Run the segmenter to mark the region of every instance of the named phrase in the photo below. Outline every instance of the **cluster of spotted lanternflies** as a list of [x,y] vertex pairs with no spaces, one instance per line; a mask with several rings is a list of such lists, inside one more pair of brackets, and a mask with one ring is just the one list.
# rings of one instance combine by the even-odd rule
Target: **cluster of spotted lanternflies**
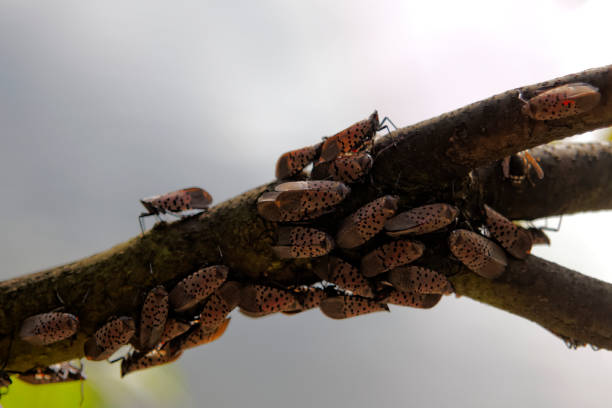
[[[366,204],[339,222],[334,233],[316,228],[314,220],[332,211],[351,194],[350,184],[362,181],[373,166],[371,151],[373,138],[381,126],[375,111],[370,117],[353,125],[315,145],[285,153],[277,160],[276,175],[282,182],[258,198],[257,207],[260,217],[279,224],[277,245],[272,248],[279,258],[318,258],[313,270],[321,280],[313,285],[288,288],[238,282],[230,279],[231,270],[223,265],[207,266],[185,277],[168,292],[162,284],[147,293],[138,318],[124,316],[113,318],[95,331],[83,347],[87,359],[98,361],[107,359],[123,345],[131,344],[135,350],[121,358],[121,375],[174,361],[187,349],[216,340],[224,333],[229,323],[228,315],[236,306],[247,316],[257,317],[279,312],[291,314],[318,307],[329,318],[342,319],[388,309],[387,304],[431,309],[445,295],[453,292],[453,287],[445,275],[418,263],[426,246],[413,238],[433,233],[445,238],[451,254],[473,272],[487,279],[495,279],[502,275],[507,264],[507,254],[518,259],[526,258],[533,244],[549,242],[543,231],[533,228],[527,229],[515,224],[488,206],[483,207],[484,235],[468,229],[452,229],[460,217],[459,208],[446,203],[432,203],[398,211],[399,196],[385,195]],[[596,87],[582,83],[572,83],[544,91],[525,102],[523,113],[535,120],[553,120],[586,112],[599,104],[600,95]],[[72,337],[79,328],[79,319],[71,313],[49,312],[29,317],[22,323],[18,338],[36,346],[44,346]],[[143,216],[208,208],[213,198],[202,188],[190,188],[141,200],[147,211]],[[66,362],[18,373],[18,378],[33,385],[85,379],[80,368]],[[379,245],[361,257],[358,266],[342,258],[343,251],[357,249],[384,231],[386,235]],[[0,385],[8,386],[12,380],[3,372]],[[310,174],[303,170],[312,163]]]

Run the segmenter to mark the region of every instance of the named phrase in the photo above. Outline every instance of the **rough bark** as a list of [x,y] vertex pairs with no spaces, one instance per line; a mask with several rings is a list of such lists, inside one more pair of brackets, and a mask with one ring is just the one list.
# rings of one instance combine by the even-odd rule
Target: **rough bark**
[[600,348],[612,350],[612,285],[587,276],[534,256],[529,256],[525,261],[511,260],[504,274],[494,281],[482,278],[468,271],[459,274],[451,278],[457,294],[463,295],[534,321],[574,345],[590,344]]
[[[218,205],[207,214],[189,217],[173,224],[159,224],[143,237],[134,238],[107,251],[79,261],[45,271],[0,283],[0,302],[3,306],[0,316],[0,355],[7,357],[7,370],[22,370],[82,356],[84,341],[111,316],[126,315],[136,317],[147,289],[162,282],[169,288],[181,278],[205,264],[223,263],[231,267],[231,279],[247,282],[271,282],[288,285],[316,282],[309,260],[281,261],[272,252],[278,224],[263,220],[256,212],[256,198],[271,185],[263,185]],[[485,165],[506,155],[540,143],[612,123],[612,110],[608,101],[612,79],[609,66],[564,78],[566,82],[584,81],[594,84],[602,90],[602,104],[592,112],[577,118],[535,124],[521,116],[514,90],[438,118],[398,131],[397,143],[379,155],[370,178],[363,184],[352,186],[353,193],[334,213],[316,220],[317,227],[334,231],[338,221],[359,206],[384,193],[401,193],[401,207],[406,208],[436,200],[451,202],[461,206],[468,218],[478,220],[480,204],[485,201],[514,218],[530,219],[544,215],[607,208],[610,204],[610,183],[604,174],[611,164],[610,146],[585,146],[564,152],[542,149],[537,154],[541,159],[547,177],[533,187],[517,188],[504,185],[496,163],[467,176],[471,166]],[[428,258],[440,271],[450,275],[458,293],[526,317],[566,337],[589,342],[599,347],[608,348],[612,324],[604,315],[612,310],[604,299],[611,286],[534,257],[524,262],[511,262],[507,274],[498,281],[487,281],[470,273],[459,273],[461,266],[448,258],[444,234],[428,239]],[[81,326],[76,338],[45,347],[34,347],[15,338],[21,322],[26,317],[62,306],[56,295],[63,297],[65,310],[79,315]],[[584,200],[571,197],[554,179],[566,180],[566,171],[575,173],[574,185],[583,187]],[[580,183],[580,175],[586,175],[589,167],[598,173],[591,183]],[[533,205],[533,195],[540,188],[547,192],[537,195],[543,207]],[[363,255],[358,251],[347,251],[344,255],[350,259]],[[541,84],[523,89],[528,94]],[[589,307],[598,307],[598,314],[593,314]],[[502,125],[489,126],[497,118]],[[527,123],[532,130],[522,129]]]
[[[398,185],[407,190],[419,189],[436,184],[444,183],[465,175],[473,169],[483,166],[516,152],[574,135],[612,125],[612,66],[596,68],[544,82],[507,91],[459,109],[396,131],[377,142],[375,152],[379,152],[377,164],[385,168],[375,172],[377,185],[393,187]],[[520,93],[527,99],[534,96],[538,90],[573,82],[586,82],[600,89],[601,99],[599,105],[588,113],[556,120],[542,121],[533,120],[522,112],[523,103],[518,97]],[[393,159],[397,157],[402,157],[401,162]],[[409,167],[405,168],[405,163],[410,163]]]
[[528,177],[518,186],[503,177],[500,163],[479,168],[474,173],[473,178],[474,194],[480,195],[482,203],[486,203],[495,208],[503,208],[503,214],[510,218],[526,220],[582,212],[612,209],[612,145],[608,143],[557,143],[532,149],[531,154],[537,159],[545,174],[544,179],[539,180],[532,169],[528,172]]

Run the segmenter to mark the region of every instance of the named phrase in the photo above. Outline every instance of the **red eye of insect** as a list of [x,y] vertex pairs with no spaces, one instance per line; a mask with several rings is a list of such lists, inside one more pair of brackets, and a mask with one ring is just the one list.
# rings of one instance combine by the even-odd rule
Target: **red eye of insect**
[[571,106],[575,104],[575,100],[565,100],[561,102],[564,107],[568,107]]

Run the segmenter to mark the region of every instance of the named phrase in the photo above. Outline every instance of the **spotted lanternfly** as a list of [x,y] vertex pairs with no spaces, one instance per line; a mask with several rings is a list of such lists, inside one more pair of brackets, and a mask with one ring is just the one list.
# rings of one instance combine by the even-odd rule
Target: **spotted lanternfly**
[[174,213],[179,212],[196,209],[206,209],[212,202],[212,196],[206,191],[198,187],[190,187],[165,194],[141,199],[141,202],[148,212],[142,215],[144,216],[170,212]]
[[354,248],[365,243],[383,229],[385,222],[394,215],[398,205],[399,197],[388,195],[379,198],[365,205],[352,214],[343,221],[336,235],[336,242],[340,248]]
[[189,210],[203,209],[207,209],[212,202],[212,196],[206,191],[198,187],[190,187],[165,194],[141,199],[140,201],[147,211],[139,216],[139,220],[141,228],[144,232],[143,218],[148,216],[169,213],[176,213]]
[[206,298],[226,281],[229,271],[229,267],[221,265],[216,265],[201,269],[180,281],[172,290],[169,295],[170,304],[175,311],[182,312],[187,310]]
[[441,294],[423,294],[394,290],[383,300],[390,304],[393,304],[403,306],[426,309],[432,308],[434,306],[441,300]]
[[296,297],[292,293],[288,291],[260,285],[251,285],[241,289],[239,307],[247,312],[261,316],[278,312],[295,310],[301,306]]
[[370,313],[389,310],[386,304],[370,299],[357,296],[338,296],[324,299],[320,304],[320,308],[323,314],[333,319],[341,319],[348,318]]
[[295,310],[289,310],[281,312],[284,314],[291,315],[295,314],[318,307],[323,299],[327,297],[325,290],[317,287],[301,287],[296,290],[296,295],[298,298],[300,303]]
[[201,311],[198,319],[201,325],[205,327],[216,327],[223,322],[226,317],[240,302],[240,284],[237,282],[231,281],[224,284],[204,302],[204,305]]
[[222,336],[226,330],[231,318],[226,318],[218,327],[208,327],[201,325],[197,325],[190,331],[184,335],[173,340],[173,346],[181,350],[182,350],[213,342]]
[[509,253],[520,260],[526,258],[530,251],[532,246],[532,241],[531,236],[527,230],[515,224],[511,221],[485,204],[484,208],[486,216],[486,225],[493,238]]
[[370,283],[361,273],[357,268],[337,257],[329,257],[329,259],[319,262],[313,271],[322,279],[335,284],[340,288],[351,292],[356,295],[366,297],[374,297],[374,292]]
[[407,292],[411,292],[423,294],[449,294],[453,292],[452,286],[449,280],[443,275],[433,270],[418,266],[405,266],[393,269],[389,273],[389,281],[394,287],[400,291]]
[[532,227],[527,230],[531,238],[533,246],[534,245],[550,245],[550,242],[551,243],[549,238],[542,229]]
[[130,317],[123,316],[112,320],[108,322],[96,331],[93,336],[85,343],[84,349],[86,358],[95,361],[100,361],[108,358],[122,346],[128,343],[135,333],[135,321]]
[[371,140],[379,128],[379,121],[378,114],[375,110],[369,117],[369,118],[354,124],[331,137],[326,138],[321,149],[320,161],[328,161],[332,160],[342,153],[346,153],[359,150],[364,143]]
[[381,246],[364,256],[361,260],[361,271],[364,276],[371,277],[378,275],[387,271],[412,262],[422,256],[425,246],[421,243],[416,241],[402,240],[397,240]]
[[591,85],[584,83],[570,83],[547,90],[529,99],[522,108],[523,113],[537,120],[552,120],[577,115],[588,111],[597,106],[600,101],[601,95],[597,88]]
[[[505,179],[509,179],[513,184],[521,184],[525,178],[530,175],[529,171],[533,168],[539,180],[544,178],[544,172],[537,160],[530,154],[528,150],[519,152],[511,156],[506,156],[501,163],[503,175]],[[511,173],[511,167],[516,169],[515,173]],[[514,165],[518,160],[518,163],[515,167]],[[516,160],[512,164],[512,159]]]
[[21,339],[33,345],[40,346],[51,344],[72,336],[77,332],[79,325],[79,321],[77,317],[69,313],[55,312],[49,312],[29,317],[23,321],[19,334]]
[[139,348],[143,350],[149,350],[153,348],[158,344],[164,329],[168,315],[168,294],[164,287],[160,285],[153,289],[148,293],[143,305],[141,312],[139,332]]
[[332,211],[334,207],[347,197],[350,192],[350,188],[341,182],[333,181],[300,181],[283,183],[276,186],[274,192],[265,192],[259,198],[257,204],[259,214],[265,219],[278,222],[307,220],[315,218]]
[[78,381],[85,380],[86,378],[82,373],[82,369],[73,366],[68,362],[64,362],[62,363],[54,364],[44,368],[37,368],[29,370],[23,373],[18,374],[17,378],[27,383],[34,385],[40,385],[65,382]]
[[276,164],[276,170],[275,174],[277,179],[283,179],[291,177],[299,173],[310,163],[315,160],[319,153],[322,145],[322,142],[315,145],[287,152],[280,156]]
[[129,355],[123,359],[121,366],[121,377],[135,371],[144,369],[169,363],[176,361],[182,353],[182,350],[178,349],[178,350],[171,347],[171,343],[165,343],[167,344],[160,349],[155,349],[148,352],[136,352]]
[[467,230],[459,229],[451,232],[449,238],[449,247],[454,256],[458,258],[464,265],[477,274],[488,279],[494,279],[500,276],[504,271],[507,265],[507,258],[502,248],[490,240],[476,233]]
[[311,258],[323,256],[330,252],[334,246],[333,238],[324,232],[313,228],[301,227],[284,227],[279,229],[278,236],[278,246],[271,247],[279,257],[284,259],[293,258]]
[[192,326],[190,323],[180,321],[175,318],[168,318],[163,332],[157,347],[160,348],[168,342],[177,337],[188,331]]
[[341,182],[325,180],[311,180],[307,181],[291,181],[279,184],[274,187],[274,190],[278,192],[289,191],[325,191],[334,200],[342,200],[350,192],[350,188]]
[[414,208],[408,211],[403,212],[388,220],[385,224],[385,228],[387,231],[387,235],[395,237],[409,234],[414,235],[419,235],[429,233],[445,227],[454,221],[459,212],[458,208],[448,204],[441,203],[437,203]]
[[337,157],[331,161],[317,163],[313,168],[311,174],[311,179],[318,180],[328,179],[340,181],[347,183],[353,183],[359,180],[371,170],[373,163],[373,158],[366,152],[351,154],[344,154]]

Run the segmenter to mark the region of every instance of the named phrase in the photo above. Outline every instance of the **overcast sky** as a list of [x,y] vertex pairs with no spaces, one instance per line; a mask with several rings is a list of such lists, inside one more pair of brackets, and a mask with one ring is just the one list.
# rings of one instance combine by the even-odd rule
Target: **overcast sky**
[[[220,1],[216,2],[110,1],[105,2],[0,0],[0,189],[0,236],[1,278],[8,278],[74,260],[111,247],[138,234],[139,198],[194,185],[206,188],[218,202],[273,179],[275,158],[287,150],[308,145],[369,115],[375,109],[402,127],[509,89],[612,62],[610,19],[612,8],[609,1],[308,1]],[[174,367],[159,370],[158,379],[179,375],[185,387],[185,406],[234,407],[281,407],[344,406],[359,407],[604,406],[612,399],[612,354],[588,350],[568,351],[562,342],[531,322],[465,298],[447,297],[432,311],[392,308],[392,312],[337,322],[313,311],[292,317],[276,316],[253,321],[236,313],[222,340],[188,352]],[[611,282],[604,254],[609,252],[610,213],[564,218],[562,232],[552,235],[553,247],[535,253]],[[159,390],[126,388],[132,399],[118,398],[117,406],[168,406]],[[102,369],[90,365],[90,378],[95,382]],[[134,376],[126,384],[136,384],[149,373]]]

